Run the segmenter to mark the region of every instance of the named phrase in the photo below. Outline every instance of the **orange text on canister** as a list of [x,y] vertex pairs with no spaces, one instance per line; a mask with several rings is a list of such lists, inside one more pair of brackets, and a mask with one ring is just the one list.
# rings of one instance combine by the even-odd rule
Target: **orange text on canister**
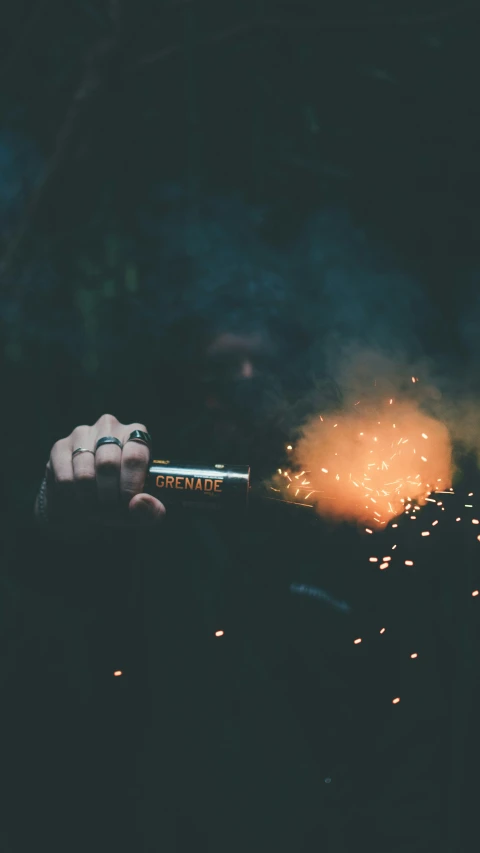
[[213,480],[208,478],[193,477],[165,475],[158,475],[156,478],[156,484],[157,488],[169,488],[179,490],[200,490],[206,492],[213,492],[220,493],[222,490],[222,479],[217,479]]

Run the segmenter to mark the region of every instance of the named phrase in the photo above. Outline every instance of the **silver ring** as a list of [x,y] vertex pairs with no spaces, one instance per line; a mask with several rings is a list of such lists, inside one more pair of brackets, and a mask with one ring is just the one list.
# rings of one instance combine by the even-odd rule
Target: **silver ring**
[[122,449],[123,445],[121,441],[117,438],[112,436],[106,436],[101,438],[96,442],[95,449],[95,454],[100,446],[110,444],[114,444],[118,446]]
[[72,452],[72,460],[77,454],[81,453],[86,452],[92,453],[95,456],[94,451],[91,450],[86,448],[79,447]]
[[125,445],[129,441],[134,441],[146,444],[149,448],[151,445],[152,439],[149,433],[139,430],[133,430],[125,442]]

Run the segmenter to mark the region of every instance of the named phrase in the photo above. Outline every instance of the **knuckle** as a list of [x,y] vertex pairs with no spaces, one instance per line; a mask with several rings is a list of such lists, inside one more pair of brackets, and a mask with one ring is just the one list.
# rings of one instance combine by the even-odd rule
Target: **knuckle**
[[80,434],[84,435],[86,431],[90,429],[91,428],[87,425],[79,425],[74,428],[74,429],[71,434],[73,438],[74,437],[81,435]]
[[115,416],[111,414],[106,413],[101,415],[97,422],[97,424],[112,424],[116,423],[118,424],[119,422]]
[[147,427],[143,424],[138,422],[134,422],[129,425],[129,431],[131,432],[135,430],[138,430],[144,432],[148,432]]

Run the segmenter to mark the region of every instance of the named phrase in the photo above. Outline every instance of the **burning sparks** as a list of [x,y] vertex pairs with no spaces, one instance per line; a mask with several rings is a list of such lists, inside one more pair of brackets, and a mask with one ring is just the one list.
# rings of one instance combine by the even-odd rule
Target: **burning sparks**
[[[393,397],[384,401],[383,406],[368,409],[363,400],[357,401],[349,412],[337,413],[333,416],[316,416],[306,424],[297,446],[288,445],[292,467],[288,472],[279,468],[276,482],[277,490],[292,501],[294,491],[298,504],[305,506],[307,499],[319,514],[335,520],[357,522],[368,535],[379,533],[378,546],[371,549],[379,554],[391,548],[391,556],[364,556],[375,572],[389,570],[384,582],[402,572],[412,583],[422,570],[422,552],[416,550],[420,541],[432,536],[428,544],[421,546],[426,560],[432,561],[432,548],[442,533],[442,527],[434,532],[424,528],[437,527],[446,510],[457,523],[464,517],[454,516],[461,504],[456,503],[454,512],[448,499],[439,498],[453,495],[452,481],[452,452],[449,434],[444,425],[423,413],[416,404],[396,401]],[[464,519],[465,526],[480,544],[476,526],[480,525],[479,507],[475,507],[478,517]],[[400,528],[394,535],[398,545],[385,540],[386,530]],[[401,521],[402,514],[415,521],[419,517],[423,524],[412,526]],[[420,654],[407,648],[403,652],[416,661]],[[471,585],[466,594],[480,599],[480,589],[471,590]],[[362,636],[349,641],[356,645],[363,644]],[[390,699],[393,705],[400,703],[400,696]],[[387,630],[384,626],[380,631],[381,636]],[[465,504],[465,508],[473,508],[473,504]],[[468,493],[468,499],[473,499],[473,493]],[[412,384],[419,381],[412,377]]]
[[[431,493],[451,488],[451,447],[448,432],[442,424],[427,416],[413,403],[395,402],[395,424],[392,424],[391,408],[395,401],[391,398],[370,411],[366,405],[347,413],[337,414],[332,418],[316,416],[305,426],[303,435],[294,451],[295,463],[301,465],[302,473],[294,476],[298,480],[306,476],[295,491],[295,496],[300,502],[308,498],[319,514],[342,520],[371,523],[377,531],[415,504],[415,510],[423,506]],[[428,442],[428,455],[421,455],[417,452],[424,441]],[[283,472],[283,487],[285,478],[291,482],[290,474]]]

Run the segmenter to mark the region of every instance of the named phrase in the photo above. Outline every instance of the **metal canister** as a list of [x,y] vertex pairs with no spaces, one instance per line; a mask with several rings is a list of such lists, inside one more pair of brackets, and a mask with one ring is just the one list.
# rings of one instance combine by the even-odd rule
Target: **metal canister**
[[211,464],[189,463],[170,460],[154,459],[150,464],[144,490],[159,499],[166,507],[179,506],[185,509],[209,509],[213,510],[247,508],[250,479],[250,466],[235,466],[224,464]]

